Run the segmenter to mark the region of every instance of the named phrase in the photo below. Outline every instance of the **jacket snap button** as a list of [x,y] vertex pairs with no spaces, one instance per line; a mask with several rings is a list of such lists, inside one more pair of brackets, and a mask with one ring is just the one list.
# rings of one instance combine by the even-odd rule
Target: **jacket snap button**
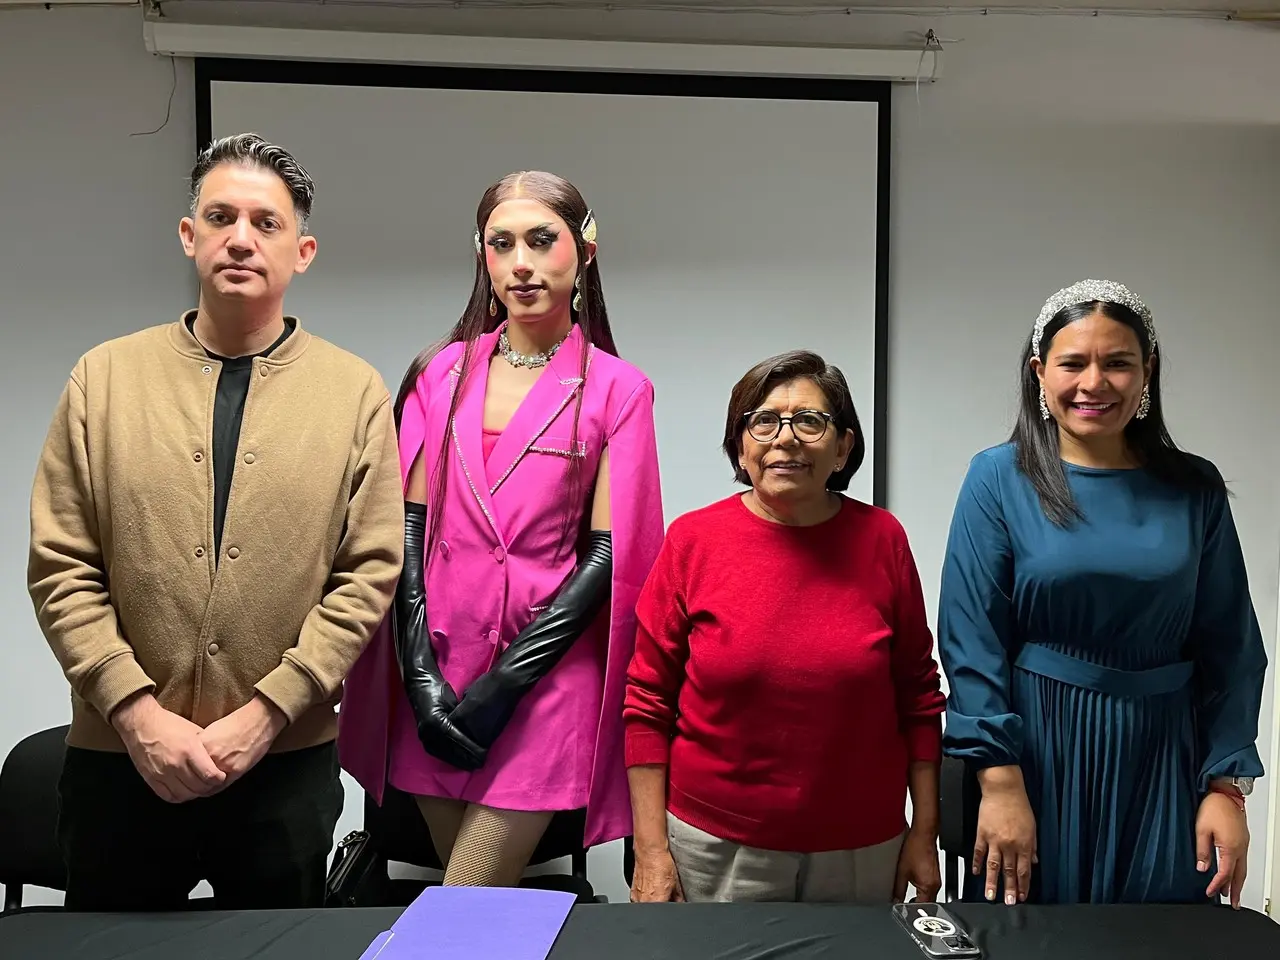
[[204,556],[205,552],[204,548],[200,546],[195,548],[195,557],[199,558]]
[[208,649],[209,654],[213,656],[217,654],[219,650],[219,645],[215,642],[209,644]]
[[504,562],[506,554],[504,549],[500,546],[494,550],[495,560],[500,564]]
[[212,367],[208,365],[204,365],[201,369],[202,374],[207,375],[211,374],[212,370]]
[[203,456],[202,452],[198,451],[193,453],[193,459],[196,463],[203,461]]
[[253,453],[248,453],[244,455],[244,462],[247,464],[251,464],[255,462],[255,457]]
[[228,557],[232,559],[236,559],[241,554],[237,547],[232,546],[228,551]]
[[499,633],[495,630],[490,630],[488,634],[488,639],[491,644],[497,644],[499,640]]

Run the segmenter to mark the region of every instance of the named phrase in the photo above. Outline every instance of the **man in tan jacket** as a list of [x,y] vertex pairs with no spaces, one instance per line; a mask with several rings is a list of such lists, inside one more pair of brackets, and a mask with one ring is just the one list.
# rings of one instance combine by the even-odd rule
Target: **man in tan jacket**
[[180,909],[198,880],[209,880],[220,908],[319,906],[343,794],[334,745],[337,702],[345,675],[390,607],[403,556],[403,504],[392,404],[382,379],[366,362],[304,331],[282,308],[286,288],[311,262],[317,246],[306,225],[314,193],[311,179],[288,152],[251,134],[219,140],[201,154],[192,173],[192,212],[180,222],[180,238],[200,277],[199,305],[176,321],[104,343],[79,359],[61,396],[37,469],[31,503],[29,586],[39,623],[71,686],[72,721],[60,787],[59,837],[68,869],[68,910]]

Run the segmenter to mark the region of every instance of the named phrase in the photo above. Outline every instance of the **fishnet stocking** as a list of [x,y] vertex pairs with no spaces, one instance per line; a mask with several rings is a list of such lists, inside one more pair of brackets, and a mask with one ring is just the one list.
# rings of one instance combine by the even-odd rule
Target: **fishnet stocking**
[[419,796],[418,805],[426,820],[439,856],[445,865],[444,886],[517,886],[552,817],[552,812],[515,811]]

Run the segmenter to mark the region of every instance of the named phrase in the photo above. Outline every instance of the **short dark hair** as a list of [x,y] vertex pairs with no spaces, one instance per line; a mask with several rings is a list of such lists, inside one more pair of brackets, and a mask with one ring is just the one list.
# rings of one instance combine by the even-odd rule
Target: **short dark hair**
[[199,155],[190,175],[190,194],[191,210],[195,211],[203,181],[214,168],[223,163],[233,163],[256,167],[273,172],[282,180],[291,196],[300,233],[306,233],[313,202],[315,189],[313,180],[291,153],[254,133],[241,133],[212,141]]
[[864,460],[866,449],[865,441],[854,402],[845,377],[839,368],[829,364],[819,355],[811,351],[797,350],[771,357],[756,364],[741,378],[732,390],[727,413],[723,445],[723,449],[733,468],[735,482],[750,486],[750,477],[740,464],[742,434],[746,415],[755,410],[777,386],[800,379],[809,379],[822,391],[829,405],[835,428],[842,435],[847,429],[854,432],[854,447],[842,468],[831,475],[826,484],[828,490],[844,492]]

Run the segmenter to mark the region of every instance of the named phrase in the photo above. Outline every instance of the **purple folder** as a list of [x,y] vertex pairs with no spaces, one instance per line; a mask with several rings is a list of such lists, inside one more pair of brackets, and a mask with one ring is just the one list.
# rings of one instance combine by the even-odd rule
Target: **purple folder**
[[381,933],[366,950],[360,960],[404,960],[409,957],[436,956],[461,956],[471,960],[546,960],[577,897],[571,893],[523,888],[463,887],[429,886],[404,912],[389,931]]
[[394,936],[393,931],[387,930],[379,934],[361,956],[360,960],[378,960],[383,957],[384,950],[388,947]]

